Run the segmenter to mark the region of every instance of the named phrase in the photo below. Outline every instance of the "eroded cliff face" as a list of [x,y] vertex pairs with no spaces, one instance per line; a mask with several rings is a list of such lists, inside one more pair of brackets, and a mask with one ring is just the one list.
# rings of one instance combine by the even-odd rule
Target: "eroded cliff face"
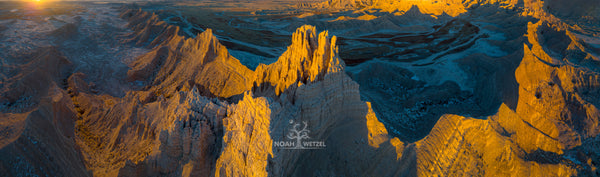
[[[122,78],[132,85],[124,96],[112,96],[99,91],[83,72],[66,75],[71,63],[53,48],[41,50],[22,66],[28,72],[12,76],[2,85],[4,117],[0,122],[0,133],[7,133],[0,141],[2,164],[0,171],[12,174],[48,174],[57,176],[361,176],[545,176],[598,175],[597,165],[600,161],[599,116],[600,79],[598,72],[598,49],[584,42],[569,26],[550,16],[527,24],[525,36],[515,35],[509,43],[518,43],[517,52],[503,59],[494,74],[507,74],[489,79],[494,84],[510,83],[490,90],[517,91],[499,100],[499,107],[491,115],[474,118],[462,115],[443,114],[425,138],[412,142],[402,141],[390,134],[372,106],[377,104],[361,100],[359,84],[346,74],[345,62],[338,55],[337,38],[308,25],[298,28],[292,36],[291,44],[274,64],[260,64],[253,72],[231,56],[209,28],[192,39],[181,35],[179,29],[160,20],[156,14],[134,9],[123,9],[122,18],[128,20],[132,33],[120,37],[126,44],[146,47],[149,51],[128,64],[130,68]],[[459,14],[478,3],[453,1],[425,7],[426,1],[353,1],[344,7],[365,6],[382,7],[387,3],[401,3],[388,11],[397,12],[415,5],[429,14]],[[310,140],[323,141],[326,146],[321,149],[287,149],[274,146],[274,142],[290,139],[288,135],[295,127],[295,123],[305,124]],[[405,86],[423,84],[413,80],[408,71],[389,69],[376,65],[363,71],[378,76],[394,71]],[[510,1],[488,1],[511,9],[518,2]],[[460,87],[444,94],[449,97],[464,94]],[[460,86],[454,83],[427,88],[431,90]],[[494,101],[485,104],[486,109],[496,109]],[[474,108],[449,107],[445,109],[469,110]],[[33,164],[43,156],[45,165]],[[538,14],[542,11],[524,11],[526,15]],[[474,56],[459,62],[472,62]],[[524,1],[525,5],[540,2]]]
[[[82,149],[88,169],[98,176],[194,176],[198,175],[233,176],[360,176],[368,175],[387,176],[443,176],[466,175],[507,176],[516,174],[526,176],[561,176],[595,174],[598,155],[594,150],[598,143],[598,91],[597,56],[589,52],[596,50],[582,42],[563,25],[552,25],[553,19],[543,19],[528,25],[520,63],[514,72],[518,93],[514,102],[502,103],[494,115],[476,118],[444,114],[426,137],[413,143],[405,142],[390,135],[373,110],[370,103],[361,100],[358,84],[345,74],[345,64],[337,55],[336,37],[330,37],[326,31],[319,34],[314,26],[301,26],[292,36],[292,43],[277,61],[269,65],[260,64],[253,72],[231,56],[209,29],[193,38],[180,36],[177,28],[156,20],[156,15],[139,10],[126,10],[122,15],[135,30],[124,42],[135,42],[146,46],[152,50],[133,61],[127,75],[129,80],[139,82],[142,86],[121,98],[91,94],[81,74],[72,75],[68,81],[72,96],[81,120],[77,122],[76,141]],[[272,146],[273,142],[284,140],[292,128],[291,122],[308,124],[311,139],[324,141],[326,148],[314,150],[285,149]],[[155,33],[154,38],[145,37],[148,31]],[[549,37],[562,37],[557,43]]]
[[263,97],[255,98],[250,93],[246,93],[241,101],[229,108],[228,117],[224,119],[225,133],[223,139],[223,146],[221,155],[217,161],[215,176],[268,176],[266,169],[269,157],[273,157],[273,141],[270,135],[271,116],[272,112],[277,110],[276,103],[271,107],[269,100]]
[[[591,49],[583,46],[577,38],[569,31],[542,20],[528,25],[527,42],[523,46],[523,58],[515,73],[516,80],[519,84],[518,100],[516,108],[512,109],[503,103],[495,115],[482,119],[469,118],[455,115],[442,116],[430,134],[424,139],[416,143],[417,147],[419,175],[426,176],[436,175],[449,176],[461,174],[495,176],[546,176],[597,175],[598,153],[593,149],[598,148],[598,121],[600,116],[597,107],[598,81],[597,64],[590,64],[598,61],[595,55],[585,52]],[[550,37],[560,39],[550,42]]]
[[[154,94],[170,96],[182,89],[187,90],[197,84],[201,93],[209,96],[225,98],[241,94],[245,91],[250,89],[254,80],[253,72],[231,56],[225,47],[221,45],[209,29],[193,38],[187,38],[179,35],[179,27],[168,25],[163,21],[159,21],[157,15],[139,10],[127,10],[121,16],[129,19],[130,25],[136,31],[128,37],[132,41],[146,41],[149,48],[154,48],[151,52],[142,55],[131,64],[132,69],[127,72],[128,79],[134,81],[142,81],[146,83],[146,89]],[[149,34],[155,37],[148,39]]]
[[[162,26],[155,20],[157,16],[140,10],[126,10],[122,16],[133,21],[130,25],[136,30],[125,42],[144,40],[153,42],[146,43],[152,50],[133,61],[127,79],[143,83],[140,90],[129,92],[122,98],[91,94],[82,74],[72,75],[68,82],[80,117],[77,143],[82,147],[87,166],[95,175],[154,176],[158,174],[172,176],[187,175],[250,176],[314,174],[364,174],[364,169],[342,173],[340,169],[347,167],[340,165],[323,169],[316,173],[299,168],[284,168],[298,164],[313,166],[312,159],[317,159],[320,164],[331,164],[341,158],[351,161],[350,155],[359,149],[333,155],[311,154],[304,150],[294,150],[272,149],[274,140],[284,140],[290,121],[305,122],[312,127],[311,138],[331,141],[333,152],[344,147],[335,142],[337,138],[330,138],[335,127],[351,122],[348,126],[355,126],[363,131],[352,140],[364,142],[367,137],[366,115],[373,124],[378,122],[370,106],[361,101],[357,84],[344,73],[344,62],[337,56],[336,37],[330,37],[326,31],[318,34],[314,26],[303,26],[294,33],[292,43],[278,61],[269,65],[260,64],[254,72],[240,64],[238,60],[232,57],[213,35],[209,29],[192,39],[180,36],[176,26]],[[379,134],[371,137],[379,145],[388,138],[380,124],[372,133]],[[159,31],[154,39],[145,37],[148,30]]]

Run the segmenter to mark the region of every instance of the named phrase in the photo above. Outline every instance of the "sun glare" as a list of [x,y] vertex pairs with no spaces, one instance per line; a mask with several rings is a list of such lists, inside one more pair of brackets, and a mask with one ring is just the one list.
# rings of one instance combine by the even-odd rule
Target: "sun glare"
[[29,3],[26,4],[28,4],[26,9],[29,10],[40,10],[44,8],[48,2],[48,0],[24,0]]

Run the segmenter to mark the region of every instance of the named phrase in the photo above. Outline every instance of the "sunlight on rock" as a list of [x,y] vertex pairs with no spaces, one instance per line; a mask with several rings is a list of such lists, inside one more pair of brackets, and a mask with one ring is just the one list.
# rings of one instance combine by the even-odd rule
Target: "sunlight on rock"
[[600,4],[585,0],[345,0],[278,1],[274,0],[149,2],[23,0],[0,2],[0,175],[5,176],[352,176],[599,176],[600,122]]
[[[384,142],[389,140],[389,136],[384,124],[378,121],[376,116],[371,107],[371,103],[367,101],[368,112],[366,117],[367,121],[366,122],[368,130],[369,144],[371,146],[379,149],[379,145]],[[398,144],[394,144],[395,147]],[[396,143],[398,142],[393,142]]]

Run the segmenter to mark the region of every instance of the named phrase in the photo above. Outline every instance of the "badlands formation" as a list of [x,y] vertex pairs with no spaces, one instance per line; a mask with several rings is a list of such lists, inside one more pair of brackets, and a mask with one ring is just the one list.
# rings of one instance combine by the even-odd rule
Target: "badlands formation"
[[[179,14],[177,24],[170,20],[174,12],[156,10],[152,3],[133,5],[94,3],[59,3],[58,8],[28,11],[2,4],[0,18],[1,79],[0,84],[0,173],[9,176],[598,176],[600,160],[600,52],[599,3],[581,0],[518,0],[461,1],[455,0],[330,0],[325,2],[303,3],[299,6],[307,10],[279,18],[287,25],[272,31],[289,31],[289,37],[279,56],[271,61],[267,56],[274,52],[256,52],[251,50],[265,47],[244,39],[229,39],[225,29],[195,28],[184,22],[205,20]],[[290,139],[290,133],[297,128],[296,123],[305,127],[310,140],[323,142],[321,147],[296,149],[277,146],[278,142]],[[265,57],[267,62],[251,65],[243,57]],[[268,13],[263,10],[252,14],[258,19]]]

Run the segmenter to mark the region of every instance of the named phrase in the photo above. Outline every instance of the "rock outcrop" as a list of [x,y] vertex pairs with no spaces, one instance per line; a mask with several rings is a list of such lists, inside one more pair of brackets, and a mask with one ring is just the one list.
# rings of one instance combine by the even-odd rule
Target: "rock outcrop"
[[[544,21],[528,24],[527,43],[523,45],[524,57],[514,73],[519,86],[518,102],[513,110],[503,103],[496,114],[484,120],[453,115],[442,116],[430,134],[424,139],[416,143],[417,147],[419,175],[424,176],[440,175],[444,176],[465,175],[477,175],[506,176],[510,175],[527,176],[548,176],[597,175],[595,162],[599,160],[596,152],[590,149],[597,148],[599,119],[597,96],[600,80],[598,80],[597,66],[588,65],[597,60],[591,55],[574,55],[588,50],[567,30],[563,30],[556,26],[550,26]],[[544,44],[548,36],[564,39]]]
[[[564,157],[542,149],[557,143],[543,133],[533,129],[516,114],[505,105],[501,105],[498,114],[485,120],[464,117],[453,115],[446,115],[441,117],[429,136],[416,143],[417,149],[417,166],[418,176],[447,176],[466,175],[477,176],[481,175],[490,176],[569,176],[577,174]],[[523,145],[519,142],[528,142]]]
[[[268,65],[260,64],[255,71],[250,70],[229,54],[224,46],[220,44],[210,29],[198,35],[193,39],[186,38],[178,34],[179,28],[174,26],[166,26],[162,29],[153,31],[160,31],[149,47],[156,45],[152,51],[138,58],[132,65],[132,69],[128,73],[129,80],[141,80],[148,81],[149,85],[157,85],[153,91],[162,94],[170,95],[179,89],[198,85],[202,92],[217,97],[226,98],[237,95],[253,88],[255,92],[274,92],[277,96],[293,84],[300,82],[304,83],[313,82],[318,79],[322,79],[325,73],[332,72],[341,72],[344,65],[337,55],[336,37],[329,39],[327,31],[317,35],[315,27],[309,26],[303,26],[294,33],[292,43],[287,50],[275,63]],[[123,17],[129,17],[133,21],[144,20],[133,28],[142,27],[133,34],[131,39],[135,41],[146,34],[137,31],[146,31],[149,27],[151,23],[163,23],[155,21],[156,15],[148,15],[147,12],[130,10],[123,13]]]
[[157,21],[156,15],[139,10],[128,10],[121,15],[128,18],[131,22],[140,22],[134,27],[135,31],[130,38],[134,41],[139,41],[139,38],[145,38],[148,28],[161,27],[148,32],[157,37],[146,40],[153,40],[148,46],[154,48],[152,51],[139,57],[132,65],[132,69],[128,71],[128,78],[131,80],[142,80],[148,82],[147,86],[153,88],[149,91],[157,95],[164,95],[168,97],[173,94],[182,89],[189,90],[193,85],[197,85],[201,93],[213,96],[225,98],[241,94],[245,91],[250,89],[254,79],[253,72],[243,65],[229,54],[224,46],[218,42],[211,30],[207,30],[192,39],[180,36],[178,27],[162,25],[165,21]]
[[[298,163],[310,164],[306,159],[320,157],[315,155],[300,155],[308,151],[289,151],[272,148],[274,140],[284,140],[290,121],[305,122],[314,128],[311,138],[327,140],[336,126],[347,121],[361,129],[363,134],[356,134],[356,141],[368,138],[365,116],[369,113],[369,123],[378,124],[373,112],[361,99],[357,84],[344,73],[344,62],[338,57],[335,37],[329,37],[327,32],[318,33],[314,26],[303,26],[293,34],[292,43],[278,61],[269,65],[260,64],[255,71],[250,70],[228,54],[227,49],[218,42],[209,29],[192,39],[180,36],[177,27],[167,26],[153,31],[162,31],[153,39],[144,37],[148,28],[160,26],[153,15],[139,10],[128,10],[121,15],[133,21],[131,27],[137,30],[129,36],[133,41],[145,40],[152,50],[132,63],[127,77],[132,81],[140,81],[145,85],[141,90],[131,91],[123,98],[91,94],[80,75],[72,75],[68,82],[82,120],[78,122],[78,143],[81,147],[88,167],[97,175],[152,176],[158,174],[173,176],[203,174],[222,176],[275,175],[310,174],[306,172],[300,173],[301,168],[289,169],[281,167]],[[387,139],[380,122],[372,131],[371,141],[380,145]],[[348,158],[355,150],[322,159],[322,163],[338,158]],[[320,172],[334,174],[339,173],[333,168]],[[341,174],[363,174],[361,170]]]
[[[352,77],[363,81],[375,76],[387,76],[388,80],[358,83],[346,73],[346,63],[339,57],[336,37],[326,31],[318,33],[316,27],[307,25],[297,28],[287,49],[272,65],[261,64],[253,71],[232,57],[209,28],[192,39],[180,34],[180,29],[161,20],[157,14],[135,9],[123,9],[122,18],[128,20],[132,33],[122,36],[124,45],[143,46],[150,51],[134,59],[125,77],[129,90],[122,96],[109,95],[99,91],[81,72],[71,73],[71,62],[52,47],[35,52],[30,60],[11,68],[3,67],[1,87],[0,140],[0,173],[10,176],[24,176],[42,174],[50,176],[462,176],[598,176],[597,164],[600,160],[600,110],[600,87],[598,49],[582,40],[571,26],[539,9],[545,4],[539,1],[492,0],[483,2],[475,1],[332,1],[323,4],[337,8],[378,8],[384,11],[403,13],[416,6],[425,14],[457,16],[470,9],[492,4],[507,8],[521,8],[521,15],[535,17],[537,22],[527,24],[525,36],[511,34],[510,43],[518,43],[518,51],[496,61],[478,61],[486,66],[465,69],[482,70],[491,64],[493,72],[483,73],[492,81],[476,83],[474,94],[492,101],[468,102],[472,94],[453,81],[425,87],[426,82],[414,79],[414,73],[401,68],[382,66],[386,63],[371,63]],[[360,89],[370,88],[369,83],[386,86],[402,83],[402,88],[379,96],[393,105],[419,105],[405,111],[414,116],[406,118],[375,110],[384,103],[365,102]],[[400,129],[424,129],[426,136],[404,141]],[[479,30],[473,24],[457,20],[463,34]],[[466,63],[489,58],[480,54],[457,61]],[[77,31],[77,25],[66,25],[58,31]],[[286,141],[298,143],[291,146],[274,145]],[[380,115],[402,119],[394,123]],[[468,113],[480,113],[487,116],[468,117]],[[305,145],[302,140],[313,142],[319,146]],[[490,97],[484,97],[484,91],[493,91]],[[444,34],[452,30],[441,27]],[[418,37],[426,40],[429,35]],[[395,125],[400,122],[413,124]]]
[[273,141],[270,135],[271,116],[272,112],[271,106],[265,97],[255,98],[250,93],[245,93],[243,98],[238,104],[231,107],[226,118],[223,120],[224,129],[223,146],[220,157],[217,161],[215,172],[215,176],[268,176],[266,169],[269,157],[273,157]]
[[[153,176],[160,174],[170,176],[208,175],[223,176],[359,176],[367,175],[398,176],[508,175],[515,174],[528,176],[545,175],[559,176],[594,173],[596,157],[592,151],[578,149],[594,149],[598,132],[598,112],[596,108],[597,76],[594,70],[580,70],[578,66],[590,67],[597,60],[594,55],[588,55],[585,61],[577,57],[589,49],[574,36],[560,26],[547,26],[548,19],[530,25],[521,62],[515,73],[519,93],[515,103],[501,104],[496,114],[478,119],[449,114],[443,115],[426,137],[411,144],[391,136],[369,103],[362,102],[358,84],[345,74],[345,63],[337,56],[336,37],[328,37],[327,31],[317,34],[315,26],[301,26],[292,36],[292,43],[277,61],[269,65],[261,64],[253,71],[240,64],[218,41],[209,29],[192,39],[180,36],[177,27],[161,26],[154,15],[138,10],[128,10],[122,17],[141,22],[134,26],[136,32],[130,35],[132,41],[146,40],[151,51],[134,61],[128,74],[130,80],[143,82],[144,88],[130,92],[123,98],[90,95],[76,74],[69,79],[82,120],[78,122],[78,144],[82,147],[88,168],[96,175]],[[316,150],[276,148],[274,142],[286,140],[295,123],[301,123],[309,129],[308,138],[322,141],[326,148]],[[563,36],[568,44],[554,43],[542,35],[552,32],[551,36]],[[160,25],[154,38],[145,38],[145,31]],[[576,155],[580,151],[587,155]]]

